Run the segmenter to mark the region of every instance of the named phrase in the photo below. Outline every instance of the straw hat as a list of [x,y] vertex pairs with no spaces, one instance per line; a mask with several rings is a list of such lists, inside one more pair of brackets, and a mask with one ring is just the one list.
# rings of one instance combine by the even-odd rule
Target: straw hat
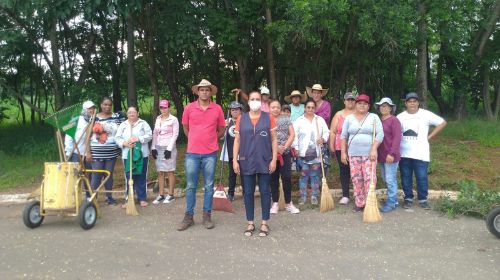
[[323,89],[321,85],[322,84],[315,84],[311,87],[306,87],[306,91],[310,98],[311,97],[312,99],[312,90],[317,90],[322,91],[322,97],[326,95],[328,91],[328,89]]
[[208,87],[211,89],[211,93],[212,95],[216,94],[218,90],[216,86],[211,84],[208,80],[204,79],[202,79],[200,83],[192,86],[192,92],[196,94],[198,94],[198,91],[199,87]]
[[306,94],[302,94],[297,90],[293,90],[290,95],[286,96],[285,96],[284,100],[288,103],[292,103],[291,99],[295,96],[299,96],[300,98],[300,103],[304,103],[307,99],[307,98]]

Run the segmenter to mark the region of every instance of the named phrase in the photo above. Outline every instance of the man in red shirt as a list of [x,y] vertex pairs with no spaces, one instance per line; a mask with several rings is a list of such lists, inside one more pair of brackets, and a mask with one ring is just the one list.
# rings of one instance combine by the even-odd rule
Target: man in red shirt
[[208,229],[214,228],[214,224],[211,220],[212,200],[218,148],[218,138],[222,137],[224,133],[225,123],[224,115],[221,106],[211,101],[211,96],[217,93],[217,87],[204,79],[197,85],[192,86],[192,90],[194,94],[198,95],[198,99],[185,107],[182,118],[183,129],[188,139],[187,151],[185,155],[185,168],[187,185],[186,188],[186,210],[184,218],[178,228],[179,232],[185,230],[195,223],[193,218],[196,201],[196,193],[198,182],[199,173],[202,172],[204,179],[203,225]]

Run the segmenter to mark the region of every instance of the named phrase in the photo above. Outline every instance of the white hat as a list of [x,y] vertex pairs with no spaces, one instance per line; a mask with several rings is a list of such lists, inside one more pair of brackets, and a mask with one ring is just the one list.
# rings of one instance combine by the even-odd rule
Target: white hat
[[378,112],[380,106],[385,103],[386,103],[392,107],[392,114],[395,114],[396,109],[396,105],[393,103],[392,99],[388,97],[383,97],[379,102],[375,103],[375,107]]
[[89,101],[85,101],[82,106],[82,108],[86,110],[87,109],[89,109],[93,107],[97,107],[96,106],[92,101],[88,100]]
[[270,90],[265,86],[261,86],[260,89],[261,94],[264,94],[268,95],[270,94]]
[[192,88],[193,93],[197,94],[198,92],[199,87],[208,87],[211,89],[211,93],[212,95],[216,94],[218,90],[216,86],[211,84],[208,80],[204,79],[202,79],[200,83],[196,85],[193,85]]

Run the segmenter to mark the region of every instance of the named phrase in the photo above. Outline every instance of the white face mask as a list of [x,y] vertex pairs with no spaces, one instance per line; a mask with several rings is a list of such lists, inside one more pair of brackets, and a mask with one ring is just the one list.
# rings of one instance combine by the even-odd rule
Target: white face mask
[[255,112],[256,111],[258,111],[261,107],[261,101],[255,100],[253,100],[248,102],[250,109]]

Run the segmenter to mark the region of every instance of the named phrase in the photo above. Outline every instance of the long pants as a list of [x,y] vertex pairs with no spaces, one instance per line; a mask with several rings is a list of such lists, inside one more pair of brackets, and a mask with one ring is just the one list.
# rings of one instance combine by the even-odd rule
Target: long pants
[[235,191],[236,183],[236,179],[237,175],[234,171],[233,164],[233,158],[229,158],[228,167],[229,167],[228,186],[228,194],[230,195],[234,195]]
[[[369,189],[370,183],[370,179],[372,171],[372,163],[368,156],[349,156],[350,168],[351,177],[353,185],[353,190],[355,201],[355,205],[358,207],[364,207],[366,203],[366,200]],[[376,186],[376,172],[373,176],[374,183]]]
[[[113,173],[116,161],[116,157],[111,159],[99,160],[93,160],[92,163],[92,169],[95,170],[106,170],[110,172],[111,174],[109,178],[106,182],[104,186],[106,191],[111,191],[113,186]],[[101,182],[103,177],[106,175],[102,173],[92,173],[92,177],[91,184],[93,190],[97,189]],[[106,193],[106,197],[110,198],[112,197],[112,193]]]
[[[141,201],[146,201],[147,195],[147,183],[148,161],[148,157],[144,157],[143,160],[143,166],[142,173],[137,175],[132,175],[134,192],[136,195],[138,200]],[[128,198],[128,184],[130,172],[125,172],[126,181],[126,185],[125,186],[127,199],[131,199],[132,198]]]
[[401,176],[401,181],[403,190],[405,195],[404,199],[412,202],[414,197],[413,192],[413,174],[415,174],[416,181],[417,187],[417,197],[419,202],[423,202],[427,201],[428,191],[428,168],[429,162],[427,162],[420,160],[408,158],[401,158],[399,165]]
[[282,155],[284,163],[282,167],[278,161],[277,164],[276,171],[271,174],[271,184],[272,202],[278,202],[279,198],[279,179],[281,174],[281,177],[285,199],[285,203],[288,204],[291,202],[291,193],[292,189],[291,178],[291,157],[290,153]]
[[392,207],[395,207],[397,203],[397,191],[398,187],[397,182],[397,176],[398,162],[395,162],[391,163],[382,163],[380,164],[381,170],[381,174],[382,178],[386,185],[387,189],[387,200],[386,204]]
[[339,166],[340,179],[341,183],[342,191],[342,196],[345,197],[349,198],[350,194],[349,193],[350,173],[350,168],[349,163],[346,165],[341,162],[341,151],[336,149],[335,153]]
[[187,185],[186,188],[186,214],[194,215],[194,210],[196,203],[196,194],[200,170],[204,178],[204,193],[203,212],[211,213],[212,208],[214,180],[217,160],[217,152],[209,154],[203,154],[185,153],[185,168]]
[[299,184],[300,192],[301,197],[307,197],[307,185],[310,178],[310,182],[312,191],[311,197],[317,197],[319,192],[319,184],[321,173],[321,163],[308,164],[301,160],[300,159],[302,168],[300,174]]
[[244,190],[244,201],[247,221],[254,221],[254,204],[255,200],[254,196],[256,183],[258,182],[261,202],[262,214],[262,220],[266,221],[270,219],[270,207],[271,203],[270,184],[270,174],[266,174],[258,173],[259,174],[246,175],[242,175],[243,186]]

